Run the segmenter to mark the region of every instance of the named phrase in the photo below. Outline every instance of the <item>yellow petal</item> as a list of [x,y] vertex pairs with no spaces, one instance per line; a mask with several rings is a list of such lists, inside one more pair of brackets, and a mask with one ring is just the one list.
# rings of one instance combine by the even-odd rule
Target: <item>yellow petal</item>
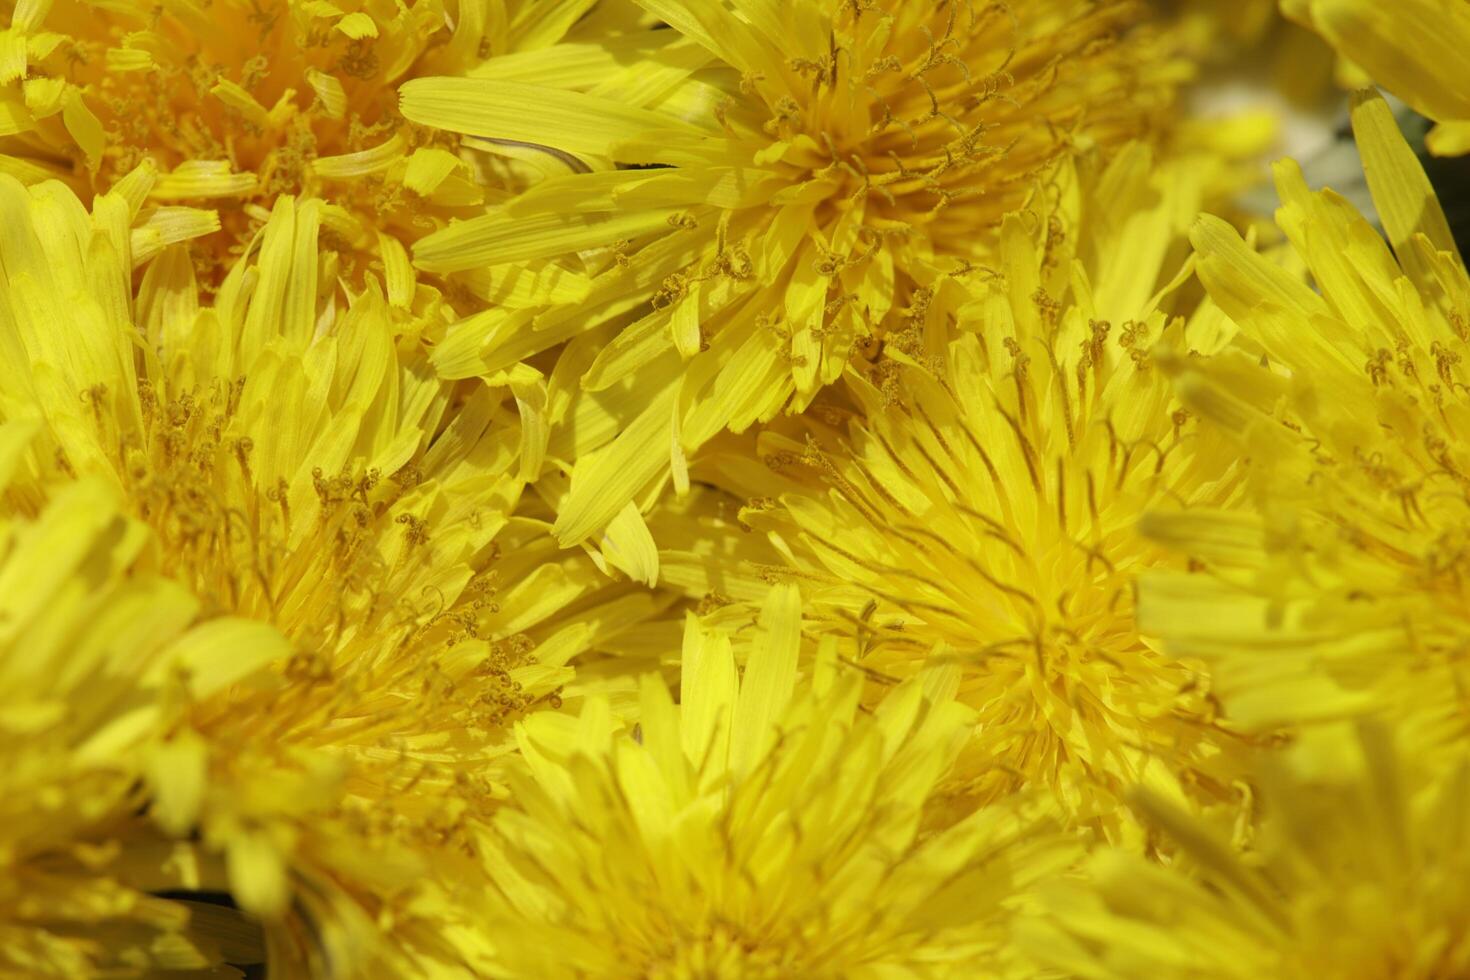
[[1461,156],[1470,153],[1470,120],[1457,120],[1437,124],[1426,137],[1426,146],[1435,156]]
[[797,658],[800,646],[801,626],[800,593],[793,583],[783,583],[772,589],[761,610],[759,621],[759,634],[745,669],[734,714],[730,750],[730,765],[737,774],[747,773],[776,738],[775,724],[782,715],[795,687]]
[[605,529],[600,544],[601,553],[607,560],[634,580],[650,587],[657,586],[659,566],[658,550],[639,509],[630,500]]
[[311,168],[318,176],[331,179],[344,179],[378,173],[386,170],[402,157],[407,144],[402,133],[395,132],[392,137],[378,145],[364,150],[328,157],[320,157],[312,161]]
[[168,833],[177,836],[185,835],[196,822],[206,788],[208,754],[206,742],[193,730],[186,727],[169,739],[153,747],[147,755],[146,771],[152,794],[150,813]]
[[1417,284],[1424,288],[1431,281],[1427,271],[1413,268],[1416,262],[1408,241],[1417,233],[1425,234],[1436,249],[1452,253],[1459,261],[1459,252],[1445,215],[1421,164],[1401,133],[1391,110],[1381,95],[1369,92],[1353,96],[1352,122],[1369,187],[1395,253]]
[[604,99],[543,87],[486,79],[436,77],[410,80],[399,89],[401,113],[410,121],[463,134],[551,146],[573,154],[613,155],[619,141],[635,134],[668,130],[687,136],[700,136],[702,131],[660,113],[632,107],[614,99]]
[[26,38],[24,33],[12,28],[0,32],[0,85],[8,85],[25,76],[27,69]]
[[306,78],[326,114],[331,118],[338,119],[344,118],[346,112],[347,98],[343,84],[337,77],[309,68],[306,73]]
[[150,196],[159,199],[210,198],[228,197],[252,193],[256,186],[258,176],[253,173],[232,173],[228,161],[189,160],[182,163],[171,173],[158,176]]
[[554,532],[564,547],[582,541],[608,522],[668,465],[670,413],[676,400],[677,386],[672,385],[651,398],[647,408],[620,433],[612,444],[578,459],[573,470],[571,491],[558,513]]
[[106,50],[105,63],[108,71],[119,73],[153,71],[157,66],[151,53],[145,49],[133,47],[113,47]]
[[160,253],[167,246],[213,233],[221,228],[219,216],[215,211],[187,207],[163,206],[141,212],[132,232],[130,245],[134,267],[141,265]]
[[589,214],[562,212],[549,212],[523,218],[493,213],[453,223],[415,242],[413,252],[415,265],[429,272],[452,272],[508,262],[525,262],[603,246],[668,228],[668,219],[676,210],[671,208],[609,214]]
[[406,310],[412,302],[417,283],[413,269],[404,245],[398,238],[383,231],[377,231],[377,237],[380,257],[384,267],[384,280],[390,305]]
[[106,138],[101,123],[86,105],[79,90],[69,90],[63,102],[62,117],[66,129],[91,162],[98,159],[101,155],[106,143]]
[[682,666],[680,688],[681,720],[681,738],[684,754],[707,778],[726,770],[731,725],[736,702],[737,684],[733,653],[728,636],[718,632],[705,632],[692,612],[686,614],[681,661]]
[[1320,296],[1285,270],[1254,252],[1228,223],[1214,216],[1204,215],[1194,225],[1189,238],[1200,255],[1198,270],[1213,299],[1235,320],[1245,320],[1260,302],[1264,301],[1300,316],[1325,315],[1329,312]]
[[12,28],[25,32],[32,32],[41,26],[51,7],[51,0],[19,0],[15,5],[11,20]]
[[431,194],[453,173],[462,167],[463,163],[452,153],[440,147],[419,147],[410,155],[403,179],[404,186],[423,196]]
[[368,14],[361,12],[354,12],[344,17],[335,24],[335,29],[355,40],[366,38],[376,38],[379,32],[376,24]]
[[258,126],[267,127],[270,122],[269,112],[252,95],[237,83],[222,78],[217,80],[210,90],[225,105],[241,114],[244,118]]
[[168,669],[182,669],[190,690],[196,698],[206,697],[266,666],[290,656],[291,644],[275,629],[267,623],[236,618],[219,618],[205,623],[176,640],[161,657],[161,663],[152,676],[160,681]]
[[290,897],[290,888],[284,857],[265,831],[238,829],[226,841],[226,862],[233,896],[242,909],[262,918],[277,918],[285,913]]

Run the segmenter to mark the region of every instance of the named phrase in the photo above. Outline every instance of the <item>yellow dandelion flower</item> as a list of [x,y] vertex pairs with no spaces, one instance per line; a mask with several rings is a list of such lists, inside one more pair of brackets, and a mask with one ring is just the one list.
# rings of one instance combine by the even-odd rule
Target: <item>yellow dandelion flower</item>
[[1427,144],[1434,152],[1452,156],[1470,152],[1470,62],[1465,53],[1470,47],[1470,11],[1465,5],[1437,0],[1396,0],[1392,4],[1374,0],[1282,0],[1283,12],[1316,31],[1343,56],[1361,68],[1373,80],[1440,125],[1428,135]]
[[787,410],[798,411],[897,320],[916,292],[990,254],[1002,216],[1024,202],[1062,157],[1083,146],[1112,147],[1148,131],[1166,109],[1181,68],[1135,2],[1045,0],[1008,3],[806,0],[789,3],[638,0],[644,9],[673,28],[644,58],[636,84],[609,85],[594,65],[569,86],[550,70],[500,79],[493,58],[472,78],[419,78],[401,86],[401,112],[415,122],[467,134],[543,143],[575,156],[592,172],[553,179],[485,215],[446,227],[414,244],[415,265],[437,273],[561,256],[595,277],[585,300],[542,314],[531,332],[471,320],[462,327],[470,355],[444,369],[474,374],[613,322],[616,332],[581,370],[583,388],[599,392],[645,369],[642,412],[604,453],[581,458],[556,533],[568,545],[588,537],[671,464],[727,426],[738,430]]
[[[1194,451],[1194,421],[1175,404],[1169,380],[1150,363],[1149,348],[1166,336],[1214,346],[1222,318],[1207,309],[1189,323],[1164,311],[1172,283],[1158,281],[1166,262],[1178,261],[1199,189],[1181,167],[1156,167],[1148,150],[1135,145],[1100,174],[1062,188],[1056,211],[1007,216],[996,278],[913,309],[907,354],[880,363],[871,381],[849,380],[859,411],[832,410],[761,433],[758,452],[772,472],[754,473],[739,459],[722,474],[724,483],[756,497],[741,520],[771,537],[775,564],[755,568],[679,545],[664,557],[665,580],[694,591],[746,597],[740,577],[796,577],[810,593],[810,629],[843,638],[845,652],[881,682],[907,677],[927,661],[955,661],[963,672],[960,696],[979,715],[970,753],[946,788],[961,810],[1031,786],[1052,790],[1072,824],[1110,838],[1137,837],[1117,794],[1140,780],[1177,791],[1181,780],[1216,798],[1228,791],[1227,735],[1217,726],[1207,684],[1197,669],[1165,656],[1139,635],[1133,613],[1133,578],[1167,556],[1134,531],[1139,513],[1167,499],[1222,503],[1234,494],[1229,461]],[[948,316],[982,327],[925,352]]]
[[[152,816],[171,834],[200,829],[205,847],[223,852],[239,905],[273,922],[291,908],[316,925],[283,933],[282,946],[348,976],[372,953],[380,929],[398,930],[404,947],[440,945],[413,899],[427,863],[452,859],[479,804],[499,792],[493,761],[509,750],[508,723],[530,709],[556,702],[572,675],[568,660],[666,601],[612,580],[586,554],[562,552],[549,533],[550,511],[521,492],[539,468],[541,426],[520,420],[505,389],[460,389],[433,376],[413,341],[393,336],[385,298],[375,281],[345,297],[330,277],[331,254],[317,250],[322,202],[281,197],[243,260],[226,276],[212,304],[201,304],[183,248],[168,248],[144,272],[136,296],[129,285],[130,203],[119,192],[99,196],[92,214],[54,181],[29,188],[0,175],[0,418],[27,434],[11,496],[34,502],[77,476],[104,479],[125,508],[152,531],[166,574],[198,597],[207,615],[233,614],[270,626],[290,655],[268,658],[271,668],[192,703],[147,764]],[[622,557],[636,565],[636,534]]]
[[[139,788],[145,749],[153,730],[170,712],[171,691],[180,676],[201,696],[249,671],[259,658],[285,649],[261,624],[224,620],[191,627],[199,604],[186,590],[148,570],[149,537],[142,527],[124,517],[100,480],[69,484],[35,515],[13,495],[0,497],[0,894],[0,975],[11,977],[155,976],[165,970],[199,970],[224,961],[251,962],[259,958],[258,944],[212,932],[204,916],[192,917],[185,905],[151,896],[144,891],[182,884],[181,875],[166,872],[168,849],[158,847],[138,812],[145,799]],[[0,482],[20,464],[28,434],[24,424],[0,423]]]
[[1161,578],[1144,590],[1140,617],[1183,654],[1217,660],[1217,688],[1237,722],[1266,727],[1371,710],[1464,734],[1470,716],[1465,700],[1470,634],[1465,567],[1470,506],[1465,490],[1470,459],[1463,433],[1469,405],[1464,350],[1469,330],[1470,280],[1431,187],[1382,98],[1367,94],[1356,99],[1353,117],[1368,179],[1389,243],[1333,191],[1311,192],[1294,162],[1278,165],[1279,223],[1316,288],[1252,251],[1225,223],[1206,217],[1194,230],[1200,276],[1219,305],[1239,324],[1241,350],[1175,363],[1184,400],[1249,464],[1254,490],[1250,503],[1223,512],[1163,512],[1148,520],[1149,533],[1187,553],[1203,574]]
[[1174,837],[1190,861],[1165,868],[1125,854],[1101,853],[1089,863],[1089,883],[1055,888],[1046,899],[1047,917],[1028,921],[1018,932],[1029,951],[1046,965],[1085,980],[1130,980],[1137,977],[1224,980],[1269,977],[1285,980],[1397,978],[1419,980],[1467,975],[1470,965],[1470,758],[1461,746],[1452,765],[1424,769],[1385,730],[1367,729],[1360,733],[1324,731],[1262,769],[1261,805],[1266,821],[1248,853],[1234,853],[1228,840],[1162,802],[1144,795],[1139,807],[1161,831]]
[[632,734],[614,732],[607,704],[589,700],[579,717],[543,714],[520,729],[527,773],[496,820],[486,848],[487,869],[496,884],[479,921],[492,945],[494,975],[588,977],[954,977],[998,974],[1012,902],[1035,880],[1071,860],[1073,851],[1021,809],[994,807],[937,836],[919,834],[919,813],[970,725],[969,713],[953,700],[956,674],[942,667],[900,687],[872,714],[859,711],[860,675],[820,656],[812,679],[798,681],[799,597],[787,584],[771,591],[739,679],[730,635],[688,618],[678,707],[660,678],[648,675],[641,684],[641,726]]
[[588,0],[467,0],[456,5],[430,0],[407,4],[368,0],[194,0],[91,2],[80,0],[17,0],[0,6],[0,98],[0,170],[28,182],[49,178],[64,180],[88,201],[147,160],[161,172],[148,194],[154,203],[208,202],[221,212],[225,232],[196,256],[212,286],[268,217],[272,201],[280,194],[323,197],[337,206],[322,213],[326,229],[346,257],[372,265],[411,292],[413,277],[404,245],[454,217],[478,214],[487,200],[523,184],[535,171],[507,154],[482,156],[474,167],[457,155],[454,143],[404,121],[396,109],[395,85],[418,74],[460,73],[489,54],[534,50],[556,43],[593,4]]

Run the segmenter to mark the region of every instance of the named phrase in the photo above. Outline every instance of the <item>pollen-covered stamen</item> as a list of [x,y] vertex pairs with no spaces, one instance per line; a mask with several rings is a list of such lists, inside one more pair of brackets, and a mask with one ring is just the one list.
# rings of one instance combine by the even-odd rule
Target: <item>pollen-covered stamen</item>
[[[533,645],[523,636],[495,637],[485,624],[499,612],[495,549],[452,597],[424,582],[433,580],[432,526],[407,497],[419,479],[412,464],[386,476],[375,469],[347,468],[331,476],[318,467],[310,470],[307,494],[284,483],[262,487],[253,461],[256,441],[237,432],[236,419],[244,378],[235,382],[165,397],[146,381],[140,384],[141,419],[138,430],[118,426],[105,388],[88,389],[81,397],[94,411],[100,445],[117,447],[115,464],[128,499],[159,537],[171,576],[185,583],[218,613],[243,615],[270,622],[290,638],[297,651],[281,669],[291,685],[278,695],[296,707],[269,712],[278,737],[315,739],[318,730],[365,745],[363,726],[385,734],[420,727],[425,717],[494,731],[547,695],[527,689],[518,678]],[[372,713],[361,714],[355,706],[366,689],[381,692]],[[486,645],[466,662],[453,651],[468,640]],[[445,703],[443,713],[426,713],[422,700]],[[206,712],[230,712],[217,703]]]
[[[1461,421],[1470,402],[1470,372],[1465,371],[1458,311],[1448,312],[1445,334],[1424,345],[1400,336],[1392,346],[1368,346],[1362,367],[1371,388],[1380,423],[1379,438],[1357,446],[1313,438],[1311,486],[1326,494],[1333,537],[1361,558],[1393,574],[1357,592],[1363,601],[1386,604],[1420,595],[1431,599],[1439,613],[1433,617],[1417,616],[1403,620],[1418,650],[1430,659],[1462,660],[1470,619],[1464,612],[1470,592],[1470,461],[1461,450]],[[1285,416],[1279,421],[1305,436],[1311,433],[1297,420]]]
[[[1107,646],[1116,641],[1131,643],[1129,579],[1109,560],[1099,541],[1073,540],[1066,525],[1065,484],[1071,478],[1063,458],[1057,457],[1052,468],[1058,478],[1054,542],[1047,545],[1014,525],[1003,512],[987,513],[969,499],[968,484],[941,432],[924,416],[915,414],[909,423],[927,429],[936,446],[931,451],[918,442],[901,451],[881,433],[870,433],[887,461],[915,481],[931,475],[949,489],[953,526],[944,534],[925,523],[925,517],[890,493],[876,475],[838,466],[833,455],[810,445],[798,460],[815,471],[836,496],[850,505],[872,530],[896,538],[915,562],[891,563],[861,556],[829,541],[822,546],[865,570],[865,578],[886,607],[905,612],[946,633],[957,650],[967,650],[977,634],[987,637],[984,656],[1003,655],[1009,650],[1027,657],[1038,651],[1063,675],[1069,658],[1105,655]],[[905,658],[923,655],[934,637],[904,634],[896,638]],[[1092,525],[1086,530],[1094,539],[1105,530]]]
[[[761,208],[739,208],[719,216],[718,242],[694,263],[665,274],[652,299],[656,310],[671,310],[693,295],[695,285],[732,272],[720,258],[731,248],[765,257],[782,221],[801,221],[810,229],[795,255],[795,268],[766,270],[773,298],[786,293],[784,316],[765,319],[779,327],[781,356],[790,366],[801,405],[819,384],[831,381],[862,338],[877,337],[919,360],[931,270],[966,276],[983,271],[1001,217],[1021,206],[1059,160],[1081,148],[1146,136],[1167,103],[1166,87],[1149,80],[1130,52],[1152,50],[1140,5],[1128,1],[1023,6],[950,0],[921,4],[876,0],[835,10],[825,51],[786,58],[782,73],[748,71],[715,117],[728,136],[758,150],[759,165],[812,209],[785,217]],[[803,308],[815,302],[803,280],[808,269],[826,281],[817,315]],[[721,299],[700,320],[703,334],[722,328]],[[911,298],[912,310],[898,311],[893,295]]]
[[922,227],[939,248],[966,251],[958,234],[995,220],[1016,203],[1028,180],[1068,148],[1074,128],[1106,118],[1112,109],[1095,110],[1069,86],[1090,71],[1104,87],[1126,86],[1127,65],[1115,64],[1114,44],[1137,20],[1138,6],[1125,2],[1089,5],[1042,28],[1031,13],[1002,4],[956,0],[931,4],[879,3],[846,7],[835,20],[828,51],[817,58],[790,58],[787,67],[802,87],[785,90],[772,79],[750,79],[750,88],[763,94],[770,114],[764,131],[787,142],[782,158],[789,166],[838,185],[831,200],[864,207],[864,221],[875,226]]
[[[801,505],[747,507],[743,519],[778,532],[794,565],[768,573],[810,583],[815,596],[833,589],[843,600],[817,610],[830,629],[853,639],[854,663],[878,677],[905,677],[937,656],[962,667],[961,696],[981,713],[975,755],[948,786],[960,809],[1037,784],[1056,787],[1076,819],[1103,834],[1114,834],[1081,799],[1118,793],[1149,759],[1179,753],[1191,760],[1180,769],[1200,791],[1228,795],[1230,789],[1186,748],[1214,738],[1218,721],[1208,684],[1194,671],[1160,654],[1141,637],[1133,609],[1135,576],[1167,557],[1134,529],[1140,511],[1199,492],[1183,455],[1192,433],[1190,417],[1170,410],[1170,390],[1145,353],[1165,324],[1162,315],[1128,323],[1113,336],[1103,321],[1079,322],[1075,313],[1041,291],[1017,301],[1033,326],[996,339],[967,336],[928,370],[890,363],[864,415],[800,425],[800,442],[778,429],[763,436],[766,464],[808,489]],[[870,598],[861,618],[852,617],[853,592]],[[920,292],[909,312],[926,313],[934,298]]]

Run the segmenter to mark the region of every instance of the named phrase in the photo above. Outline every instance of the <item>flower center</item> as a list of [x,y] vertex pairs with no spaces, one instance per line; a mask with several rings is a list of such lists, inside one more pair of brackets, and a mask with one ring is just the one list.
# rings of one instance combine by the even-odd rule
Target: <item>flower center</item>
[[449,30],[431,3],[370,15],[365,9],[279,0],[213,0],[206,8],[183,3],[94,5],[58,0],[43,21],[48,34],[35,34],[23,86],[32,129],[3,142],[5,151],[67,181],[82,193],[104,191],[146,159],[164,174],[152,194],[153,200],[205,202],[219,210],[224,228],[216,254],[201,248],[200,262],[222,274],[267,218],[269,205],[280,193],[323,197],[346,210],[325,216],[327,230],[352,250],[375,252],[378,228],[409,241],[435,228],[425,197],[403,181],[410,155],[444,137],[404,122],[396,111],[395,84],[428,53],[449,41]]
[[809,89],[777,91],[755,80],[770,115],[762,129],[783,144],[780,159],[810,178],[833,183],[829,203],[841,211],[861,204],[865,225],[878,232],[922,227],[939,250],[967,254],[978,225],[994,223],[1030,190],[1030,181],[1094,123],[1105,124],[1093,136],[1113,141],[1142,133],[1147,121],[1148,100],[1129,104],[1128,86],[1133,84],[1119,40],[1136,19],[1136,6],[1118,3],[1097,4],[1077,11],[1037,11],[1037,7],[1068,5],[1023,5],[1019,13],[1006,5],[957,2],[915,4],[884,0],[846,3],[836,18],[828,51],[817,58],[791,58],[786,65]]

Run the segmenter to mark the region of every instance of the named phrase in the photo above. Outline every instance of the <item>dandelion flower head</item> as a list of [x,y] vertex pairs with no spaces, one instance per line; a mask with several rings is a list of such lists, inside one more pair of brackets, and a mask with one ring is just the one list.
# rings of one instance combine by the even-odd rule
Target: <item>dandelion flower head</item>
[[[771,590],[756,635],[733,644],[730,634],[687,621],[678,706],[659,677],[644,677],[637,733],[614,733],[607,704],[589,700],[579,717],[543,715],[521,726],[526,775],[495,822],[485,854],[494,883],[482,919],[502,974],[583,977],[961,977],[996,970],[1013,902],[1036,878],[1071,861],[1074,851],[1024,808],[996,806],[939,835],[919,834],[921,807],[952,760],[970,716],[954,699],[954,671],[942,668],[901,686],[874,714],[859,711],[861,676],[828,656],[818,658],[813,677],[799,678],[800,611],[797,589],[787,584]],[[749,648],[743,672],[737,670],[734,653]]]
[[1205,218],[1193,232],[1202,279],[1219,305],[1239,324],[1242,349],[1173,363],[1185,401],[1207,421],[1203,429],[1249,461],[1253,489],[1249,505],[1226,512],[1162,512],[1147,521],[1150,534],[1187,554],[1203,574],[1161,577],[1143,592],[1145,622],[1183,655],[1206,656],[1218,664],[1219,690],[1237,721],[1263,727],[1377,710],[1462,735],[1470,715],[1462,702],[1470,631],[1464,570],[1470,518],[1464,486],[1470,467],[1462,434],[1467,416],[1465,360],[1470,282],[1440,205],[1381,96],[1358,98],[1353,117],[1369,183],[1389,241],[1333,191],[1312,192],[1293,162],[1278,165],[1279,223],[1317,289],[1252,250],[1221,221]]
[[404,245],[456,216],[477,214],[487,199],[528,179],[524,167],[484,154],[473,169],[440,134],[406,123],[396,111],[395,85],[419,72],[457,73],[489,54],[540,47],[558,41],[590,4],[470,1],[448,7],[439,0],[400,4],[372,0],[335,3],[318,0],[169,0],[165,3],[22,0],[6,5],[8,28],[0,33],[0,170],[27,181],[61,179],[88,200],[146,162],[160,172],[148,194],[152,203],[207,203],[221,212],[224,229],[196,251],[203,285],[214,287],[266,219],[277,195],[324,197],[323,235],[351,264],[369,264],[411,292],[413,278]]
[[1086,208],[1008,216],[996,279],[964,287],[951,281],[960,324],[984,325],[924,352],[942,334],[925,317],[943,318],[944,293],[912,313],[908,350],[880,363],[868,381],[850,383],[858,411],[835,404],[762,432],[757,450],[769,469],[762,474],[728,453],[725,482],[753,498],[740,520],[768,536],[776,551],[765,565],[679,550],[666,555],[665,575],[697,592],[726,593],[738,578],[793,577],[810,593],[811,629],[843,638],[843,650],[882,684],[909,676],[927,661],[953,661],[962,671],[960,698],[978,711],[973,770],[962,764],[947,787],[963,809],[1031,786],[1051,789],[1074,824],[1113,838],[1137,834],[1117,795],[1139,780],[1179,789],[1186,782],[1213,799],[1227,793],[1229,737],[1217,724],[1206,678],[1141,638],[1133,617],[1133,578],[1168,556],[1134,531],[1138,513],[1170,498],[1222,504],[1236,493],[1230,461],[1195,452],[1195,421],[1176,404],[1168,378],[1151,363],[1150,347],[1169,336],[1208,347],[1218,341],[1219,311],[1187,320],[1164,312],[1172,283],[1159,281],[1165,263],[1181,259],[1183,215],[1196,188],[1177,169],[1156,167],[1148,150],[1136,146],[1084,179]]
[[[738,430],[787,410],[798,411],[896,323],[918,292],[988,256],[1003,215],[1024,203],[1060,160],[1081,148],[1110,147],[1152,133],[1166,114],[1183,68],[1138,3],[1035,0],[1013,3],[804,0],[786,4],[646,0],[640,6],[670,27],[640,70],[644,85],[612,87],[591,70],[569,90],[553,61],[539,75],[521,59],[490,60],[467,78],[418,78],[401,86],[401,112],[415,122],[471,135],[535,141],[581,157],[590,172],[553,178],[482,216],[451,225],[415,243],[416,267],[438,273],[557,256],[595,277],[586,298],[540,316],[530,342],[492,334],[479,351],[488,364],[510,343],[523,357],[610,322],[623,327],[583,372],[582,386],[597,391],[670,356],[688,361],[679,404],[646,398],[662,427],[677,419],[681,444],[692,450],[726,427]],[[633,452],[647,441],[628,437],[602,462],[585,461],[557,527],[563,542],[581,541],[670,463],[667,454]],[[619,472],[615,488],[595,477]],[[483,339],[484,323],[465,326]]]
[[[612,580],[584,554],[559,552],[539,502],[521,496],[541,452],[502,388],[460,389],[433,376],[412,339],[395,336],[380,288],[345,296],[324,268],[332,259],[316,247],[323,202],[283,197],[210,303],[201,303],[183,246],[165,247],[131,288],[131,259],[157,229],[135,227],[152,173],[144,168],[88,211],[56,181],[30,187],[0,176],[3,374],[0,418],[23,434],[11,496],[35,506],[75,478],[104,479],[126,511],[149,529],[168,576],[197,596],[206,615],[245,617],[275,638],[239,652],[259,669],[246,680],[190,702],[148,768],[153,817],[171,834],[200,829],[205,848],[224,852],[239,905],[273,922],[303,903],[319,926],[298,945],[345,968],[373,948],[383,922],[412,936],[418,914],[409,906],[426,866],[463,852],[466,821],[497,794],[494,760],[510,749],[508,723],[527,711],[557,703],[572,674],[566,662],[610,632],[651,612],[659,601]],[[575,605],[586,613],[574,623],[559,617]]]
[[[202,970],[240,953],[241,945],[221,942],[182,905],[148,893],[183,886],[188,875],[142,817],[141,774],[154,729],[173,711],[171,691],[185,674],[201,695],[249,670],[244,661],[223,656],[214,642],[223,631],[260,626],[226,620],[194,625],[198,602],[184,589],[156,573],[145,529],[120,511],[102,481],[81,481],[63,488],[35,512],[23,496],[0,496],[0,764],[0,974],[19,977],[156,976],[166,970]],[[19,465],[26,431],[13,423],[0,424],[0,471]]]
[[1385,728],[1337,726],[1317,731],[1282,757],[1262,759],[1258,778],[1263,825],[1244,854],[1212,828],[1145,794],[1137,806],[1159,830],[1176,838],[1187,858],[1168,868],[1115,852],[1101,852],[1086,864],[1087,882],[1053,886],[1044,902],[1046,916],[1023,927],[1024,943],[1046,966],[1092,980],[1120,980],[1141,976],[1198,980],[1233,980],[1265,976],[1294,980],[1329,976],[1353,980],[1388,977],[1416,980],[1462,976],[1470,969],[1470,898],[1466,885],[1470,864],[1470,763],[1461,747],[1452,761],[1428,768]]

